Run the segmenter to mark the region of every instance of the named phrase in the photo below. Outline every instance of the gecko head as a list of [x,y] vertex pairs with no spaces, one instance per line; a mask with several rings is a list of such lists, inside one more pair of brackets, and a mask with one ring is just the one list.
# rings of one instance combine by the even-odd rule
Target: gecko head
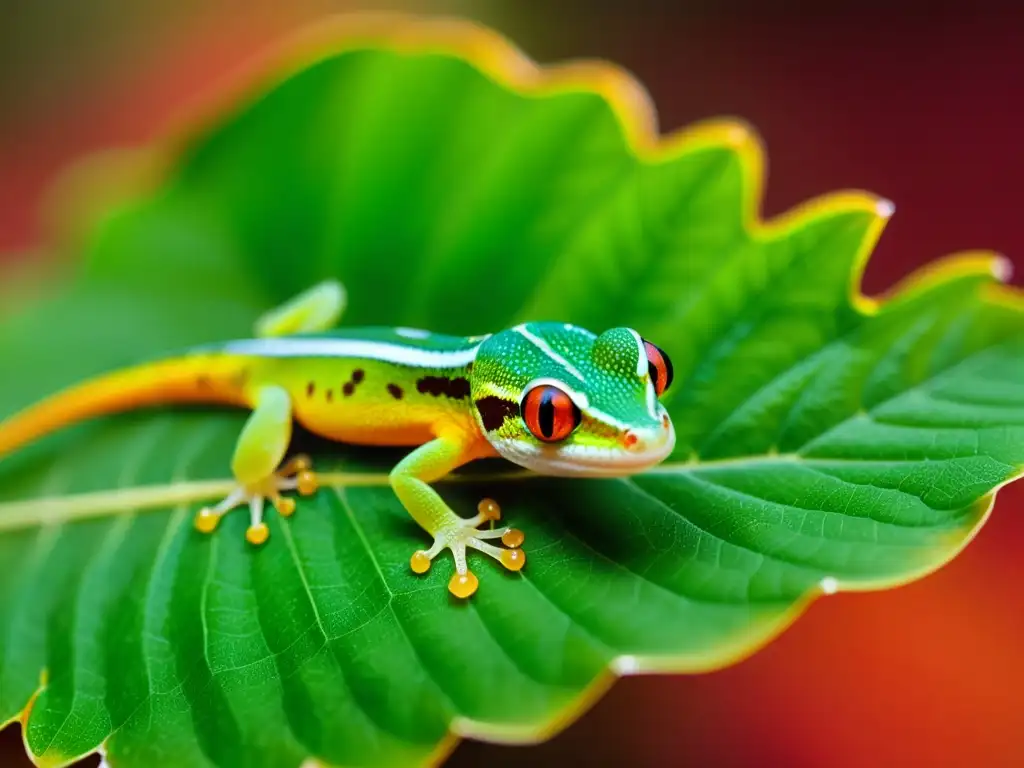
[[630,328],[614,328],[597,335],[577,326],[558,323],[527,323],[489,337],[479,348],[471,375],[472,395],[480,428],[498,454],[519,465],[549,475],[611,476],[632,474],[663,461],[672,451],[676,440],[672,422],[660,398],[672,382],[672,363],[663,351]]

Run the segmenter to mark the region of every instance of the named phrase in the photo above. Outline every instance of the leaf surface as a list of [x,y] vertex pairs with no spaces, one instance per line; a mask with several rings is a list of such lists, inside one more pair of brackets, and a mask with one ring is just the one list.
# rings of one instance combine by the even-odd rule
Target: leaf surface
[[669,351],[677,374],[667,402],[679,435],[676,453],[659,468],[627,480],[579,481],[523,478],[497,463],[439,485],[452,508],[467,513],[483,495],[499,498],[507,518],[526,531],[530,565],[516,576],[481,563],[479,594],[463,605],[447,597],[448,560],[422,578],[409,573],[408,556],[425,541],[385,483],[398,452],[319,445],[318,463],[334,472],[336,486],[303,501],[288,522],[270,516],[271,543],[255,552],[244,542],[245,515],[230,515],[213,538],[192,531],[194,509],[226,487],[228,457],[245,415],[211,408],[130,413],[66,429],[0,462],[0,722],[22,716],[28,748],[41,763],[60,764],[103,746],[112,765],[297,765],[309,756],[335,764],[389,765],[436,761],[463,735],[516,742],[545,738],[575,717],[618,675],[647,670],[701,671],[727,665],[764,645],[821,592],[889,587],[921,576],[952,558],[980,528],[997,490],[1024,466],[1024,315],[1021,298],[996,284],[1001,262],[982,253],[946,260],[878,303],[859,296],[857,279],[891,207],[860,192],[828,196],[766,224],[757,218],[762,160],[756,139],[739,123],[709,123],[660,140],[640,87],[606,64],[540,70],[493,34],[464,26],[394,20],[358,23],[246,92],[246,96],[169,146],[166,176],[149,192],[110,207],[91,229],[76,277],[0,320],[0,357],[18,371],[0,381],[0,413],[6,414],[87,375],[189,345],[247,334],[257,314],[329,275],[342,279],[351,294],[346,324],[403,325],[466,334],[494,331],[526,319],[558,319],[595,329],[628,324]]

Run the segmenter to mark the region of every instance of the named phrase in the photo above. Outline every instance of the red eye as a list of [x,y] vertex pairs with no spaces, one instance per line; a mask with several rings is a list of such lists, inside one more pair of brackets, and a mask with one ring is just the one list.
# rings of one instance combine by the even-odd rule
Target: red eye
[[673,381],[673,368],[669,357],[656,345],[644,340],[644,345],[648,361],[649,373],[651,380],[654,384],[656,393],[660,397]]
[[545,442],[556,442],[565,439],[580,423],[581,413],[566,393],[554,386],[548,385],[540,385],[530,390],[524,398],[522,405],[523,418],[530,432],[538,439]]

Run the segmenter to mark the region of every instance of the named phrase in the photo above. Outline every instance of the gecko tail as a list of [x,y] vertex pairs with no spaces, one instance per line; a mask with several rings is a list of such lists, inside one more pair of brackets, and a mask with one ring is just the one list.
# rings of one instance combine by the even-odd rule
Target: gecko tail
[[91,379],[50,396],[0,422],[0,457],[66,426],[92,418],[131,410],[142,407],[182,403],[208,403],[244,405],[245,369],[238,360],[203,355],[178,358],[127,368]]

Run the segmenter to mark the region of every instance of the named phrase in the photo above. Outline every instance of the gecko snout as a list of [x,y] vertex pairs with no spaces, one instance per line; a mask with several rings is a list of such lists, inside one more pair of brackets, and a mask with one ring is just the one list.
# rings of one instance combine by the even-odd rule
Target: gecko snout
[[658,426],[647,429],[629,429],[624,432],[621,439],[623,447],[632,453],[644,453],[661,448],[672,438],[671,422],[667,414]]

